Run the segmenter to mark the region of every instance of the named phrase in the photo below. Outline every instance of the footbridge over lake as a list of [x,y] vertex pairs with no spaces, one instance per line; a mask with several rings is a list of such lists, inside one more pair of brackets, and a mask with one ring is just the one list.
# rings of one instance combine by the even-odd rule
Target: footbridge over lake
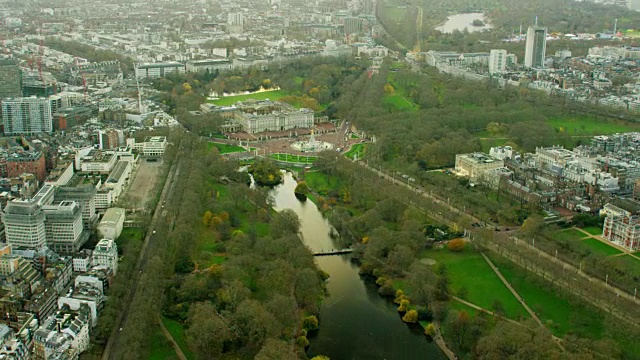
[[313,256],[325,256],[336,255],[352,253],[354,249],[350,248],[345,248],[343,249],[335,249],[313,252]]

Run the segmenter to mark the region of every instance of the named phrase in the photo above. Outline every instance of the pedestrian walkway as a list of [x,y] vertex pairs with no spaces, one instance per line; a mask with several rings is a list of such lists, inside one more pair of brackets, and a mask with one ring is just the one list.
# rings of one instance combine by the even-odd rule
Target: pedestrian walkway
[[525,309],[537,323],[541,326],[543,326],[542,322],[534,311],[528,306],[524,300],[504,277],[490,259],[482,252],[481,254],[491,268],[496,274],[504,284],[516,298]]
[[160,326],[162,332],[167,339],[171,344],[176,354],[180,360],[187,360],[187,358],[171,334],[165,326],[161,318],[159,316],[158,318],[158,322]]

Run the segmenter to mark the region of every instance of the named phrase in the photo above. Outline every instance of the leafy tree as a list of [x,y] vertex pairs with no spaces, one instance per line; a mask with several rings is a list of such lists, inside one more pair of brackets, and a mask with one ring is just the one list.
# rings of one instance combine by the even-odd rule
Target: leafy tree
[[299,181],[294,191],[296,194],[300,194],[305,195],[309,193],[309,188],[307,185],[305,181]]
[[279,212],[273,216],[271,223],[271,235],[276,238],[279,238],[284,236],[298,233],[300,228],[300,221],[297,215],[293,211],[289,209],[284,210]]
[[198,357],[204,359],[220,358],[226,343],[230,342],[233,338],[232,332],[227,323],[218,313],[211,303],[197,303],[194,308],[190,317],[190,326],[185,333],[187,341]]
[[270,338],[265,341],[265,342],[261,349],[256,355],[254,359],[257,360],[276,360],[295,359],[296,357],[295,353],[292,353],[291,346],[290,346],[282,340]]
[[402,299],[398,308],[397,309],[398,312],[407,312],[408,308],[409,304],[410,306],[410,301],[406,299]]
[[469,329],[471,320],[469,315],[465,310],[457,312],[457,315],[452,318],[450,326],[452,330],[452,335],[458,348],[463,349],[465,348],[465,344],[467,340],[467,336]]
[[318,320],[316,316],[310,315],[312,316],[308,316],[303,319],[303,329],[308,330],[306,331],[314,330],[318,329]]

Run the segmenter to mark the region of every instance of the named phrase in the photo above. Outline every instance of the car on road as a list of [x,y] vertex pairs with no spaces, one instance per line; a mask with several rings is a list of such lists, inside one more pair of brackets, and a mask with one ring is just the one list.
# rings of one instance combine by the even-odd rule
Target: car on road
[[156,231],[154,230],[153,229],[152,234],[156,234]]
[[402,178],[407,179],[409,176],[405,174],[402,174]]

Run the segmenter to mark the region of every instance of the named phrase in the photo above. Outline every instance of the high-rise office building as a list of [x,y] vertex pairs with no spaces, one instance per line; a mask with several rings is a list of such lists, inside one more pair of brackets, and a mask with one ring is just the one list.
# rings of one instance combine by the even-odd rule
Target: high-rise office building
[[228,16],[228,24],[231,25],[240,25],[240,26],[244,25],[244,17],[242,13],[229,13]]
[[46,216],[45,224],[46,240],[49,248],[58,253],[69,254],[73,253],[79,250],[87,238],[83,233],[82,212],[79,205],[74,201],[64,201],[58,204],[42,206],[42,209]]
[[546,48],[547,29],[542,27],[530,26],[527,31],[525,55],[525,66],[532,68],[540,68],[544,67]]
[[356,34],[361,32],[363,27],[363,22],[361,18],[355,17],[345,17],[344,20],[344,31],[345,35]]
[[33,249],[42,247],[46,244],[45,215],[37,201],[31,200],[14,200],[9,202],[2,213],[2,220],[4,224],[7,243],[14,246]]
[[375,0],[363,0],[363,12],[361,13],[368,15],[373,15],[375,14],[375,10],[376,2]]
[[507,51],[502,49],[491,49],[489,57],[489,73],[492,74],[504,72],[506,68],[507,60]]
[[11,98],[22,97],[22,74],[17,62],[13,60],[0,60],[0,100],[3,100],[7,98]]
[[2,109],[4,129],[4,133],[8,135],[21,134],[29,134],[48,133],[52,132],[53,128],[51,109],[51,105],[48,99],[44,98],[28,97],[30,98],[19,98],[5,99],[2,103]]

